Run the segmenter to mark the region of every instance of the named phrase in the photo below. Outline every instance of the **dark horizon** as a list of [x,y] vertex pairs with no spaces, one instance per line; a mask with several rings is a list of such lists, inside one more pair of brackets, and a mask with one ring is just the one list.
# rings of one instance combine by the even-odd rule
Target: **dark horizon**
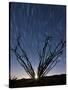
[[[56,74],[50,75],[46,75],[46,77],[41,77],[44,78],[49,77],[60,76],[65,75],[66,77],[66,73],[62,73],[64,74]],[[25,78],[15,78],[17,77],[10,79],[11,80],[15,80],[13,79],[18,80],[25,80],[23,79],[27,80],[31,80],[29,79],[33,80],[29,77],[30,78],[23,77]],[[34,78],[37,80],[39,78]]]

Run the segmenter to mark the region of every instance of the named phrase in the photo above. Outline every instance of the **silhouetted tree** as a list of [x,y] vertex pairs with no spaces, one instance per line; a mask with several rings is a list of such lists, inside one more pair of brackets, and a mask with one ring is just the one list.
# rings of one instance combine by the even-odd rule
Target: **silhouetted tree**
[[[57,64],[59,60],[58,57],[60,57],[62,55],[64,46],[65,46],[65,41],[63,41],[61,40],[55,48],[56,49],[52,50],[51,49],[49,45],[49,43],[52,37],[48,36],[47,36],[44,43],[44,48],[43,46],[42,52],[39,53],[39,63],[37,73],[38,78],[42,77],[49,73],[49,71],[51,71],[53,67]],[[28,75],[33,79],[35,79],[35,73],[31,63],[25,51],[22,47],[21,45],[23,44],[20,44],[20,40],[21,36],[19,35],[17,38],[17,44],[15,48],[13,49],[12,47],[11,49],[14,53],[17,59],[17,60],[20,64],[25,70]],[[22,54],[19,53],[22,52]]]

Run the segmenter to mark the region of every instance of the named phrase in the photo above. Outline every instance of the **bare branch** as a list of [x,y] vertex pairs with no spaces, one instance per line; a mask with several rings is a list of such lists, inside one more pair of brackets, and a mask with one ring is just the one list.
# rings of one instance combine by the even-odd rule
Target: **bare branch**
[[[51,49],[49,45],[49,41],[48,43],[49,39],[48,37],[45,41],[45,44],[43,50],[42,55],[39,55],[40,59],[39,65],[38,68],[38,76],[41,77],[45,75],[50,71],[53,69],[53,68],[58,62],[59,61],[58,58],[59,57],[62,55],[64,46],[65,46],[65,41],[60,41],[53,51],[51,51]],[[46,51],[47,45],[49,48],[47,55],[46,54]],[[45,58],[45,54],[46,56]]]
[[[17,45],[15,49],[11,49],[14,53],[17,58],[17,60],[20,64],[25,70],[28,75],[32,78],[35,78],[35,74],[32,66],[31,63],[28,58],[26,53],[21,46],[20,41],[20,35],[17,39]],[[22,55],[19,53],[17,49],[19,48],[22,52]]]

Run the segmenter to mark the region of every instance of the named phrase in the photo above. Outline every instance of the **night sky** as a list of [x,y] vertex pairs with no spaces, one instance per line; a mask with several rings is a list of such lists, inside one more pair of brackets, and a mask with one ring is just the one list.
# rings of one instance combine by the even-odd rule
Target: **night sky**
[[[20,42],[22,47],[26,52],[28,57],[31,62],[32,65],[35,72],[36,74],[37,70],[37,69],[39,61],[39,57],[38,52],[41,52],[42,49],[44,44],[45,37],[48,36],[48,35],[53,37],[52,42],[51,40],[52,44],[51,48],[53,49],[58,44],[61,39],[64,40],[66,39],[66,8],[65,6],[55,5],[36,4],[31,4],[27,3],[29,4],[23,3],[10,3],[10,47],[15,48],[15,47],[17,44],[17,38],[20,33],[21,37],[21,42]],[[11,77],[13,78],[14,76],[18,78],[18,79],[21,78],[27,78],[29,77],[25,71],[21,66],[16,59],[16,57],[12,51],[10,53],[11,58],[10,56],[10,58],[11,68],[10,66],[11,70]],[[64,55],[66,55],[65,51],[66,53],[66,48],[64,48],[64,51],[62,56],[58,58],[61,61],[47,74],[50,75],[61,74],[65,74],[66,72],[66,56]]]

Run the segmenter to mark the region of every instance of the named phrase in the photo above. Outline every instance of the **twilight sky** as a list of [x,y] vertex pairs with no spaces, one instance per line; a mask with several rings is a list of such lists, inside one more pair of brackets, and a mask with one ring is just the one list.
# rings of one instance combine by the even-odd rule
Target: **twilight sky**
[[[53,38],[51,42],[53,42],[50,44],[52,44],[51,48],[54,49],[57,44],[58,44],[61,39],[64,40],[66,39],[66,8],[65,6],[55,5],[36,4],[17,3],[10,3],[10,47],[14,48],[16,46],[17,42],[17,40],[16,40],[18,35],[20,34],[21,36],[21,42],[20,42],[22,47],[26,52],[28,57],[31,62],[34,69],[35,73],[37,72],[38,62],[39,64],[39,59],[38,52],[41,52],[42,49],[44,44],[45,37],[48,35],[52,36]],[[26,73],[25,71],[20,65],[16,59],[16,55],[15,57],[14,53],[10,52],[11,58],[10,56],[11,70],[11,77],[15,77],[14,76],[18,78],[27,78],[29,77]],[[48,75],[61,74],[66,73],[66,56],[64,55],[66,55],[65,51],[66,53],[66,48],[64,48],[64,51],[62,56],[58,58],[60,61],[48,74]]]

